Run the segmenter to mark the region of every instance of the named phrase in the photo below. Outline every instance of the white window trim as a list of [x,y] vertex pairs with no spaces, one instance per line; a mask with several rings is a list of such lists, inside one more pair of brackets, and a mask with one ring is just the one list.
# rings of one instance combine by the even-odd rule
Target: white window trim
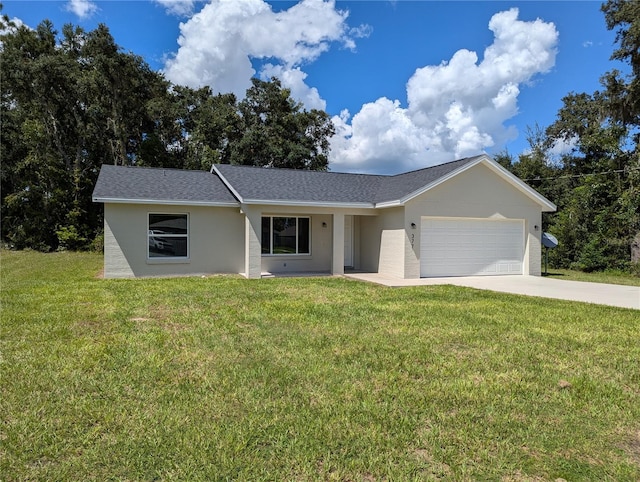
[[[147,263],[152,264],[160,264],[165,263],[169,264],[184,263],[190,262],[190,216],[188,212],[157,212],[147,212],[146,223],[146,245]],[[169,238],[173,237],[178,238],[186,238],[186,244],[187,252],[186,256],[166,256],[151,257],[149,249],[149,233],[150,229],[149,222],[150,215],[186,216],[186,220],[187,230],[186,234],[163,233],[161,237],[165,238]]]
[[[311,216],[303,216],[279,214],[277,215],[262,215],[261,219],[264,218],[269,218],[270,221],[269,226],[269,253],[261,253],[262,257],[310,257],[312,250],[312,238],[311,234],[312,228]],[[272,253],[273,247],[273,218],[296,218],[296,253]],[[309,252],[303,253],[299,253],[299,252],[298,219],[309,219],[309,231],[308,235],[309,239]]]

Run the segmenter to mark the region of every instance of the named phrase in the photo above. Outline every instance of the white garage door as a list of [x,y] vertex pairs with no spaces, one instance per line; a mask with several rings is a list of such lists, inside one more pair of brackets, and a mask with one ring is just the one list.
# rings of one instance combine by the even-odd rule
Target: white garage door
[[518,220],[455,219],[422,218],[421,227],[421,277],[486,275],[523,274],[524,233],[524,221]]

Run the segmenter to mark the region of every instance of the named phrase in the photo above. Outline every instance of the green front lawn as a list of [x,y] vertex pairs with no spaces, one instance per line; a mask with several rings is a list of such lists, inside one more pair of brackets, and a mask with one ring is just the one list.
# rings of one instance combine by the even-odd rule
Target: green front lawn
[[323,278],[246,280],[239,277],[107,280],[97,278],[103,258],[95,254],[1,252],[0,480],[486,480],[529,481],[552,480],[640,480],[640,316],[638,311],[493,293],[449,286],[393,289],[339,278]]
[[621,271],[615,271],[595,272],[589,273],[571,270],[550,268],[545,276],[556,279],[564,280],[614,284],[636,286],[640,286],[640,277]]

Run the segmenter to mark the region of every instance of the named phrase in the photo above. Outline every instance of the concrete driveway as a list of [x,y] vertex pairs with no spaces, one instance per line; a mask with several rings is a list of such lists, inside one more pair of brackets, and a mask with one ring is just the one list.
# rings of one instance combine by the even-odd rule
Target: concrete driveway
[[347,273],[348,277],[393,287],[412,286],[445,285],[454,285],[486,290],[531,296],[585,302],[640,310],[640,287],[561,280],[547,277],[527,276],[490,276],[427,278],[408,280],[389,277],[373,273]]

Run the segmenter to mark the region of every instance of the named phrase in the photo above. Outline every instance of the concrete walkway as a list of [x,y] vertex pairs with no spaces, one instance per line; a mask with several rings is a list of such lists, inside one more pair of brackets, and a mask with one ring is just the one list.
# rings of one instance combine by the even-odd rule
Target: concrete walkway
[[346,277],[380,284],[392,287],[440,285],[454,285],[486,290],[531,296],[585,302],[640,310],[640,287],[561,280],[546,277],[528,276],[482,276],[435,278],[426,278],[406,280],[385,276],[375,273],[347,273]]

